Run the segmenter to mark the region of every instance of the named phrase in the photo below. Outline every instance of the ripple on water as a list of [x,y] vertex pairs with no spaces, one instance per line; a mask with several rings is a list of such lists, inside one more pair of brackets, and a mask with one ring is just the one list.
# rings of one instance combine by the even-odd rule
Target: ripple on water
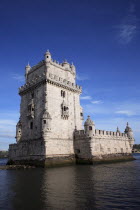
[[41,168],[25,170],[0,170],[0,209],[4,210],[11,209],[15,210],[17,209],[24,210],[33,209],[33,210],[37,209],[41,210],[42,209],[140,209],[140,198],[139,200],[140,192],[140,155],[136,155],[137,160],[135,161],[111,164],[95,165],[97,166],[89,165],[81,165],[65,167],[44,169]]

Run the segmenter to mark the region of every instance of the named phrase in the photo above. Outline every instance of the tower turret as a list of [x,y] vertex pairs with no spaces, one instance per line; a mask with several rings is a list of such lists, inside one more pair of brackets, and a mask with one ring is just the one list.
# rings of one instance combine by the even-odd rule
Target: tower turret
[[120,133],[120,131],[118,127],[117,128],[116,132],[119,133]]
[[17,142],[19,142],[21,138],[22,132],[22,125],[20,119],[19,120],[16,126],[16,137],[15,137]]
[[66,61],[68,60],[64,60],[64,63],[63,61],[62,65],[66,70],[70,68],[70,64]]
[[29,64],[28,62],[28,64],[25,68],[25,77],[27,80],[27,76],[31,68],[31,66]]
[[42,117],[42,128],[43,136],[44,136],[49,132],[51,131],[51,117],[48,111],[46,110],[45,109]]
[[133,131],[132,130],[129,126],[128,121],[124,132],[126,133],[129,139],[129,141],[131,149],[133,149],[134,141]]
[[47,90],[45,90],[45,96],[44,94],[45,98],[45,102],[44,111],[42,117],[42,135],[45,140],[45,138],[48,134],[49,136],[49,134],[51,131],[51,120],[52,120],[51,116],[48,111],[48,104],[46,96],[47,98]]
[[88,117],[84,124],[84,127],[86,135],[90,136],[91,138],[94,134],[95,136],[95,126],[94,122],[90,119],[90,116],[88,116]]
[[71,65],[71,69],[74,74],[76,74],[76,69],[73,63]]
[[127,134],[128,138],[131,138],[129,139],[133,138],[133,132],[131,128],[129,126],[128,121],[124,132]]
[[47,62],[51,61],[51,55],[48,49],[47,51],[44,55],[44,60]]

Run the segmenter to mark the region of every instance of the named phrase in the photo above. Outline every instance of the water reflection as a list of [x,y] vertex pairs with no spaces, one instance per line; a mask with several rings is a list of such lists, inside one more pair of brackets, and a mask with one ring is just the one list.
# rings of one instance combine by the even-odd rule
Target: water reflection
[[122,209],[140,209],[140,202],[139,198],[140,194],[140,157],[135,161],[127,162],[123,163],[111,164],[107,164],[95,166],[89,165],[83,165],[55,168],[44,169],[14,170],[0,170],[0,209],[5,210],[5,209],[14,210],[26,210],[31,209],[29,210],[60,209]]

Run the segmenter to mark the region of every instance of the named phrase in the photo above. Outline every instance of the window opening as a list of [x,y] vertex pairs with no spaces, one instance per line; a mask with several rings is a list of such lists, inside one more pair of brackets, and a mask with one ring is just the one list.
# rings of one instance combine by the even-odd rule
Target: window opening
[[30,129],[33,129],[33,122],[30,122]]
[[32,100],[34,97],[34,93],[31,94]]
[[89,130],[92,130],[92,126],[89,126]]

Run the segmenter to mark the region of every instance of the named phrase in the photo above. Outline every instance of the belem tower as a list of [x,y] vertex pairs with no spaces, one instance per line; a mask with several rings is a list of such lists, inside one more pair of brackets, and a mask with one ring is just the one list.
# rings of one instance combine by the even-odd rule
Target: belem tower
[[121,133],[117,127],[116,132],[95,129],[95,124],[89,115],[83,126],[83,110],[80,104],[80,95],[82,92],[82,88],[75,83],[76,77],[76,70],[74,65],[70,64],[66,61],[60,64],[57,61],[53,60],[49,51],[44,54],[44,59],[36,65],[32,67],[28,64],[25,69],[25,76],[26,80],[25,85],[19,88],[19,95],[21,96],[20,113],[20,118],[16,128],[16,139],[17,143],[9,145],[9,163],[14,164],[23,164],[44,165],[48,166],[52,165],[76,162],[77,163],[83,162],[92,163],[107,160],[115,160],[132,159],[132,148],[134,143],[134,139],[132,130],[127,123],[124,133]]

